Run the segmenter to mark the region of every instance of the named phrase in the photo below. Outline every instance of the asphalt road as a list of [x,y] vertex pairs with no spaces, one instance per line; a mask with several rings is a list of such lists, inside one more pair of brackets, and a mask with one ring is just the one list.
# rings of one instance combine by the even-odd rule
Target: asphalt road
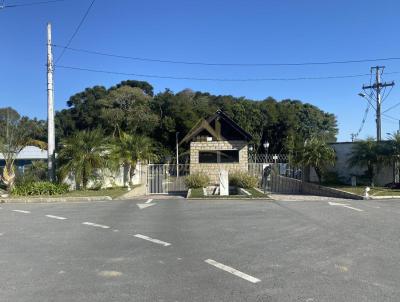
[[340,201],[336,200],[310,201],[210,201],[160,200],[150,201],[151,206],[139,208],[137,204],[144,204],[146,200],[85,203],[23,204],[0,204],[0,302],[89,301],[306,301],[400,301],[400,201]]

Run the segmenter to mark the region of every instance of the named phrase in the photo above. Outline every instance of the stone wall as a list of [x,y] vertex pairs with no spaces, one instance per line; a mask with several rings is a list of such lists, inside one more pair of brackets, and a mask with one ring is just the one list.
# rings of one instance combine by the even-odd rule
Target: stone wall
[[[207,174],[210,178],[211,184],[219,184],[219,172],[222,170],[226,170],[230,173],[240,171],[248,172],[248,147],[246,141],[212,141],[210,142],[190,142],[190,174],[197,173],[202,173]],[[216,151],[218,150],[239,150],[239,163],[199,163],[199,151]]]

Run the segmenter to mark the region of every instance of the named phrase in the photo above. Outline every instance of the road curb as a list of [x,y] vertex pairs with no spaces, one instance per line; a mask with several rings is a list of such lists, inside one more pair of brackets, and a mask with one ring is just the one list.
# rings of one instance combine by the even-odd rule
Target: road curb
[[88,202],[103,201],[107,201],[114,200],[109,196],[94,196],[92,197],[45,197],[23,198],[2,198],[0,199],[0,203],[47,203],[68,202]]

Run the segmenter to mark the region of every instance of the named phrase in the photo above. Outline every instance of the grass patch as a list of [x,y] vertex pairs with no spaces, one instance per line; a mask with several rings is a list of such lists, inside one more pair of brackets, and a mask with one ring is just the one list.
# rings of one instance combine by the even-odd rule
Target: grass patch
[[[392,189],[384,187],[370,187],[369,195],[372,196],[392,196],[396,195],[400,196],[400,189]],[[349,186],[331,186],[334,188],[341,190],[359,195],[364,195],[365,190],[365,186],[359,186],[355,187]]]
[[116,187],[115,188],[111,188],[96,190],[81,190],[71,191],[65,194],[61,195],[58,196],[62,197],[88,197],[105,196],[109,196],[114,199],[128,192],[126,187]]
[[190,198],[203,198],[205,197],[203,192],[203,188],[194,188],[196,189],[191,189],[191,193],[189,197]]
[[215,195],[210,195],[204,196],[203,189],[201,188],[197,188],[195,189],[191,189],[191,194],[188,198],[194,198],[215,199],[241,199],[262,198],[266,198],[269,196],[265,194],[260,192],[253,188],[247,189],[246,189],[251,195],[233,194],[235,193],[230,192],[231,194],[227,196]]
[[64,194],[54,195],[42,195],[20,196],[12,196],[11,198],[17,199],[24,198],[52,198],[75,197],[90,197],[105,196],[109,196],[114,199],[128,192],[126,187],[116,187],[115,188],[111,188],[96,190],[90,190],[92,189],[85,190],[81,190],[71,191]]
[[266,198],[270,197],[268,195],[263,193],[259,191],[254,188],[250,188],[245,190],[247,191],[251,194],[253,195],[250,197],[259,198]]

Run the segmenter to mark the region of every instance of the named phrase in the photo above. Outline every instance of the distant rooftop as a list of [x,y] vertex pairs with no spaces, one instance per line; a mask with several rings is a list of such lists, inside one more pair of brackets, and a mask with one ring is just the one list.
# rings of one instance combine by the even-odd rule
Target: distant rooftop
[[[47,160],[47,150],[42,150],[39,148],[35,146],[27,146],[18,154],[17,159],[20,160]],[[1,153],[0,155],[0,160],[2,160],[5,158],[4,157]]]

